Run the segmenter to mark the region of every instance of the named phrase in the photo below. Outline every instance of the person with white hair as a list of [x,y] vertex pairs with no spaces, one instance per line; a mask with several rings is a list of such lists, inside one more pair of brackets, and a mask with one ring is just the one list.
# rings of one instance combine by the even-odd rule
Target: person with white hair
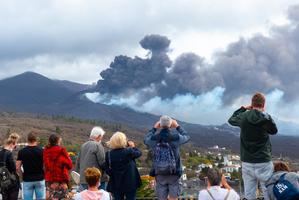
[[94,167],[98,168],[102,173],[101,181],[99,187],[101,189],[106,189],[106,184],[108,180],[108,176],[107,175],[103,173],[103,165],[105,162],[105,151],[103,146],[101,142],[105,132],[101,127],[97,126],[91,130],[89,141],[86,142],[81,146],[79,154],[77,160],[75,170],[76,171],[80,174],[80,182],[79,191],[82,191],[88,188],[88,185],[85,178],[85,174],[84,173],[87,168]]

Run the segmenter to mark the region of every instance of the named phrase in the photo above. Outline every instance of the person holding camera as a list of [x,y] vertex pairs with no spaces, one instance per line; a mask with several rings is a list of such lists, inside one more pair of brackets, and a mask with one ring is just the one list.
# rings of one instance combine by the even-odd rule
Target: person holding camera
[[[163,115],[158,122],[156,122],[153,128],[149,131],[145,137],[144,142],[150,149],[152,153],[153,166],[150,172],[150,175],[155,177],[156,181],[156,194],[159,200],[163,200],[167,199],[172,200],[177,199],[180,194],[180,187],[179,180],[182,173],[182,166],[181,162],[180,157],[179,147],[183,144],[187,143],[190,139],[190,137],[184,129],[179,125],[177,121],[168,116]],[[171,131],[175,128],[176,132]]]
[[234,112],[228,121],[232,126],[236,126],[240,127],[241,131],[240,136],[240,150],[242,165],[242,177],[244,181],[245,199],[256,199],[256,190],[259,182],[261,186],[265,200],[269,200],[267,189],[265,185],[266,181],[270,178],[273,172],[272,153],[272,147],[269,135],[273,135],[277,133],[277,128],[275,123],[269,114],[265,112],[265,96],[261,93],[257,93],[252,96],[251,105],[247,106],[243,106]]
[[219,169],[211,168],[209,168],[207,174],[207,188],[200,191],[198,196],[198,200],[240,200],[240,199],[239,195],[235,192],[235,190],[230,187],[226,179]]
[[137,188],[141,186],[141,180],[140,175],[136,166],[135,159],[139,158],[142,154],[140,150],[135,147],[135,143],[132,141],[128,141],[126,135],[121,132],[115,132],[107,143],[111,151],[106,152],[105,161],[105,170],[110,177],[107,188],[107,191],[111,192],[115,200],[124,200],[122,199],[131,200],[136,200],[136,194]]

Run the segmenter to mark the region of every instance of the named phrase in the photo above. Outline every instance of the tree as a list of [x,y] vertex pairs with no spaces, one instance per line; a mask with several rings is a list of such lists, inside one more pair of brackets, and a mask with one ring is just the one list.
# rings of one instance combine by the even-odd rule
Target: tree
[[61,134],[62,132],[62,131],[59,126],[56,126],[55,131],[57,134]]
[[242,178],[241,177],[241,173],[235,170],[231,173],[231,179],[233,180]]
[[43,147],[47,145],[48,141],[45,137],[41,137],[39,140],[39,146]]

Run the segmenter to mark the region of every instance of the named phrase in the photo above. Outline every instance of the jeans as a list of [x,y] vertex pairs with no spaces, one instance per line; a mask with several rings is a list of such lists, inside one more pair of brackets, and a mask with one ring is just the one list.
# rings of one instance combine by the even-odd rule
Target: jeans
[[43,180],[41,181],[23,182],[23,194],[24,200],[33,200],[33,193],[35,193],[35,196],[37,200],[40,200],[45,199],[45,189],[46,191],[45,185],[45,181]]
[[[79,192],[83,192],[81,191],[88,189],[88,184],[85,184],[83,183],[79,185]],[[105,182],[101,182],[101,183],[98,189],[101,189],[106,190],[107,183]]]
[[114,198],[114,200],[125,200],[123,199],[130,200],[135,200],[136,198],[136,191],[133,191],[129,192],[124,192],[126,193],[122,192],[113,192],[112,194]]
[[272,176],[273,172],[273,164],[271,160],[270,162],[262,163],[252,163],[242,162],[242,177],[244,182],[245,198],[249,200],[257,199],[256,198],[256,194],[258,183],[259,181],[263,194],[265,200],[269,200],[270,199],[268,195],[267,189],[265,185],[266,181]]

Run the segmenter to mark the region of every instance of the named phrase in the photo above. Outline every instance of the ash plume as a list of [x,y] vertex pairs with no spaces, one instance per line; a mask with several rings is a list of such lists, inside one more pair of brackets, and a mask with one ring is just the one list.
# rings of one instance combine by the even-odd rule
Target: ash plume
[[125,56],[117,56],[111,64],[109,68],[101,72],[102,80],[98,81],[97,89],[101,94],[122,95],[121,96],[139,93],[139,98],[143,98],[142,103],[157,96],[162,99],[172,99],[177,95],[186,95],[190,94],[196,96],[201,95],[210,91],[217,87],[224,88],[222,99],[224,105],[230,105],[237,99],[243,96],[259,91],[266,93],[270,93],[275,90],[283,91],[283,97],[286,102],[298,100],[299,94],[297,91],[299,87],[298,75],[299,73],[299,6],[294,6],[289,8],[288,13],[290,24],[282,26],[273,26],[270,31],[270,36],[256,35],[248,39],[241,38],[236,42],[229,45],[225,51],[219,52],[213,56],[216,58],[214,64],[207,63],[204,58],[193,53],[185,53],[181,55],[172,63],[167,54],[170,45],[170,41],[167,37],[158,35],[148,35],[140,41],[140,45],[145,49],[149,50],[151,56],[145,59],[138,57],[132,58]]
[[152,57],[145,59],[138,57],[132,58],[125,56],[119,56],[115,57],[114,61],[110,64],[109,68],[101,72],[100,74],[103,80],[99,80],[97,84],[97,88],[100,93],[117,94],[124,94],[128,95],[133,93],[138,90],[157,84],[161,83],[165,78],[167,70],[171,65],[172,63],[166,53],[167,53],[170,42],[166,37],[157,35],[147,35],[144,39],[140,41],[141,46],[146,49],[150,51]]

